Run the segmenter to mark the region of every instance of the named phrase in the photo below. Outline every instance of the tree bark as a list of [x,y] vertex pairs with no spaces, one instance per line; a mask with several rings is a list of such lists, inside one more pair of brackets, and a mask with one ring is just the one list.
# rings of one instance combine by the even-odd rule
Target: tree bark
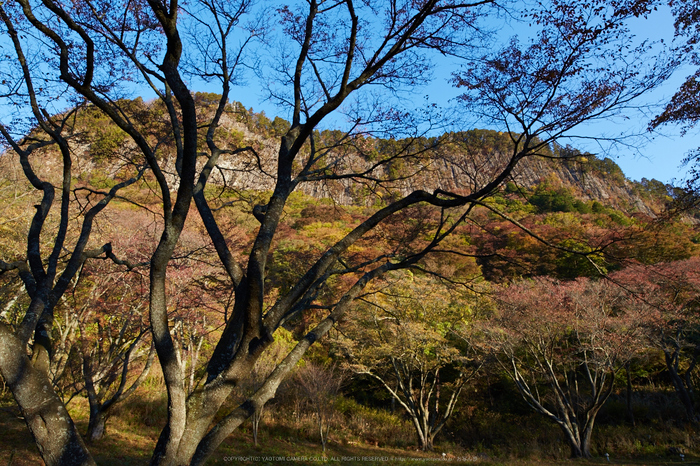
[[434,435],[428,434],[426,434],[425,439],[425,443],[423,447],[423,451],[433,451],[434,449]]
[[94,410],[91,406],[87,434],[87,440],[91,443],[99,440],[103,438],[106,430],[107,413],[96,407]]
[[676,392],[686,412],[686,416],[688,421],[694,424],[698,422],[697,415],[696,417],[694,402],[691,394],[685,385],[683,380],[678,371],[678,360],[680,350],[671,351],[664,351],[666,365]]
[[570,457],[574,459],[577,458],[590,458],[590,453],[585,441],[585,435],[582,437],[577,431],[571,430],[576,426],[568,426],[560,422],[560,426],[570,447],[571,453]]
[[258,446],[258,437],[260,421],[262,417],[263,408],[259,408],[261,409],[256,410],[252,418],[252,423],[254,446]]
[[13,393],[43,459],[47,466],[94,466],[95,464],[61,400],[55,392],[46,374],[34,368],[23,350],[20,342],[6,325],[0,323],[0,372]]
[[592,456],[590,452],[591,440],[593,429],[593,422],[591,421],[584,430],[581,440],[581,450],[583,458],[591,458]]
[[408,411],[409,416],[410,416],[414,426],[419,442],[422,451],[426,451],[427,449],[428,442],[424,431],[417,416],[413,412]]

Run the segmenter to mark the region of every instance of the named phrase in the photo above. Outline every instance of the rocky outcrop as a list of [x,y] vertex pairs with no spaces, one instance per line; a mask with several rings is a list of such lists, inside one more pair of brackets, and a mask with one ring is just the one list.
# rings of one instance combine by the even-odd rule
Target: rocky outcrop
[[[491,180],[509,160],[505,153],[510,140],[505,134],[489,131],[475,130],[454,135],[454,139],[426,150],[416,149],[416,156],[406,157],[396,149],[403,147],[404,141],[361,139],[343,143],[323,154],[313,166],[316,176],[300,184],[299,190],[311,196],[331,199],[340,204],[372,204],[380,197],[404,195],[416,189],[433,190],[440,189],[465,193],[472,192]],[[521,161],[510,181],[528,191],[544,182],[570,190],[576,197],[584,201],[593,201],[632,213],[638,212],[653,216],[663,208],[663,201],[640,195],[639,184],[626,179],[615,163],[608,159],[602,161],[592,156],[580,157],[566,161],[532,157]],[[254,150],[223,155],[209,183],[245,191],[270,191],[274,187],[278,141],[275,137],[265,136],[250,127],[250,118],[238,119],[233,115],[224,114],[221,127],[229,137],[229,151],[248,146]],[[96,171],[104,178],[115,176],[132,157],[138,159],[138,151],[127,138],[118,149],[119,154],[107,161],[94,162],[90,154],[90,144],[76,143],[73,149],[76,158],[73,171],[79,179],[88,180]],[[33,156],[42,158],[40,171],[51,178],[50,173],[60,174],[60,159],[49,151]],[[162,155],[163,170],[173,189],[177,188],[174,155]],[[433,144],[428,140],[420,140],[419,144]],[[351,173],[362,174],[352,178],[345,177]],[[379,165],[376,160],[389,160]]]

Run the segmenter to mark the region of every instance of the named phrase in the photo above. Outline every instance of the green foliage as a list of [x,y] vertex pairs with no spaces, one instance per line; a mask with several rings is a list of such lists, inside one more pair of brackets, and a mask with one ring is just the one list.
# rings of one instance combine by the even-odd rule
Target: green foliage
[[[608,271],[608,266],[603,255],[598,253],[587,255],[578,254],[566,251],[563,251],[558,257],[556,261],[555,276],[566,279],[575,279],[579,277],[586,277],[595,276]],[[566,239],[559,246],[581,253],[589,253],[594,250],[588,245],[572,239]]]
[[564,187],[554,187],[547,183],[541,183],[535,190],[529,199],[530,203],[536,207],[538,213],[559,212],[576,212],[584,214],[591,212],[591,208],[585,203],[580,200],[575,198],[571,190]]
[[195,92],[194,95],[195,104],[200,107],[209,107],[213,106],[218,105],[221,99],[222,95],[217,93],[203,92]]
[[[104,114],[94,106],[90,106],[78,113],[76,123],[76,129],[80,131],[84,140],[89,144],[89,153],[91,158],[98,163],[109,160],[115,156],[118,149],[123,144],[127,137],[126,133],[118,127]],[[139,100],[133,105],[139,105],[143,102]],[[124,101],[125,106],[129,106],[129,102]]]
[[89,180],[89,184],[93,187],[97,189],[109,190],[113,187],[119,183],[112,177],[104,173],[96,171],[92,173],[92,175]]
[[215,132],[214,138],[217,142],[225,147],[236,149],[241,147],[245,145],[245,135],[241,131],[231,128],[218,127]]
[[514,182],[510,181],[508,181],[505,186],[504,191],[509,194],[513,194],[521,192],[520,191],[520,190]]
[[105,118],[101,125],[97,126],[93,137],[93,141],[90,145],[90,154],[96,162],[104,161],[113,157],[118,149],[126,139],[126,133],[115,125],[107,123]]
[[272,122],[270,126],[270,130],[273,137],[277,137],[278,138],[282,136],[287,133],[291,126],[290,122],[277,116],[276,116]]
[[585,171],[596,173],[608,180],[617,183],[623,183],[626,179],[626,178],[621,168],[611,159],[607,157],[602,159],[592,156],[587,158],[583,166]]
[[642,181],[634,183],[635,191],[641,196],[648,199],[652,199],[661,200],[666,202],[671,200],[671,194],[672,190],[670,186],[665,184],[662,182],[655,179],[648,180],[647,178],[642,178]]
[[628,242],[623,247],[623,253],[645,264],[654,264],[662,262],[669,262],[683,260],[698,255],[700,249],[693,239],[697,234],[697,228],[679,221],[657,222],[649,221],[640,224],[638,228]]
[[470,152],[479,152],[485,154],[493,152],[502,153],[507,153],[513,150],[513,143],[509,134],[498,131],[474,129],[468,131],[453,133],[449,133],[448,138],[455,144],[462,149],[466,149]]
[[591,208],[591,212],[594,213],[598,214],[600,213],[604,213],[606,209],[605,208],[599,201],[595,200],[592,203]]

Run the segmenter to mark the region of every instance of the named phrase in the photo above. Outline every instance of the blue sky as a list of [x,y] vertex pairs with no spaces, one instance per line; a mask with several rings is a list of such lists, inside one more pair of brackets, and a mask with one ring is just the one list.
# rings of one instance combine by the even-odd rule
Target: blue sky
[[[648,96],[645,103],[658,104],[657,111],[651,110],[647,115],[631,114],[622,119],[600,123],[583,128],[583,134],[591,136],[606,134],[637,133],[644,136],[635,139],[634,147],[619,146],[612,148],[604,148],[583,140],[573,140],[568,142],[573,146],[603,156],[611,157],[621,167],[628,178],[639,181],[643,178],[656,179],[669,184],[675,179],[677,183],[684,178],[687,168],[681,166],[682,160],[689,151],[700,147],[700,131],[691,131],[681,137],[681,127],[670,125],[655,133],[648,133],[646,129],[650,119],[660,111],[662,103],[667,102],[686,77],[692,73],[693,69],[686,67],[677,71],[667,83]],[[434,67],[434,79],[430,85],[416,90],[421,97],[427,96],[429,101],[449,106],[460,92],[450,84],[451,73],[459,67],[455,62],[448,58],[442,58]],[[674,34],[673,17],[668,8],[661,8],[647,19],[639,19],[630,25],[631,31],[638,39],[663,40],[667,43],[671,42]],[[274,105],[263,100],[264,96],[256,85],[256,80],[250,75],[247,86],[237,86],[232,89],[231,100],[241,101],[248,108],[252,107],[257,111],[264,111],[268,117],[280,116],[287,117]],[[504,31],[503,36],[504,41],[517,32],[515,28],[510,32]]]
[[[612,150],[607,150],[584,140],[562,141],[580,149],[602,156],[609,156],[619,164],[629,179],[654,178],[666,183],[676,180],[679,185],[688,168],[681,166],[681,162],[690,150],[700,147],[700,131],[691,131],[681,137],[681,127],[667,126],[657,133],[648,133],[646,129],[651,118],[661,110],[661,104],[667,102],[686,77],[694,71],[688,67],[680,70],[662,87],[647,97],[647,103],[659,103],[658,110],[650,112],[646,115],[628,115],[628,118],[587,127],[582,131],[589,136],[634,132],[643,134],[645,140],[636,142],[634,148],[618,146]],[[433,80],[430,85],[414,90],[413,96],[422,102],[425,95],[429,101],[446,106],[453,105],[455,97],[461,92],[449,82],[453,72],[458,69],[458,62],[450,58],[440,57],[435,63]],[[233,86],[230,99],[241,102],[248,108],[252,107],[256,111],[264,111],[268,117],[280,116],[289,119],[288,115],[270,102],[266,102],[263,87],[251,71],[246,77],[247,86]],[[639,39],[663,40],[668,43],[672,41],[674,32],[672,15],[667,6],[654,13],[650,18],[637,20],[631,26],[632,33]],[[532,32],[517,24],[504,27],[499,23],[499,39],[505,42],[514,34],[527,35]],[[195,85],[194,89],[199,91],[220,92],[219,86]],[[154,97],[144,89],[132,89],[133,98],[140,94],[146,99]],[[465,130],[480,126],[476,124],[465,123],[465,127],[454,130]],[[333,126],[333,118],[323,123],[324,128]]]

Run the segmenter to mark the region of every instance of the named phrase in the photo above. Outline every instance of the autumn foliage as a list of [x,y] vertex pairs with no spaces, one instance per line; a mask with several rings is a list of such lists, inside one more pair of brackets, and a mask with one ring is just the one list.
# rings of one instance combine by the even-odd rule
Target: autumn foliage
[[[562,427],[574,456],[588,456],[595,418],[613,391],[613,376],[636,348],[653,339],[664,351],[670,370],[681,371],[680,357],[690,357],[687,375],[695,366],[686,338],[691,328],[663,316],[694,308],[692,290],[670,294],[668,284],[652,278],[625,286],[622,271],[633,261],[663,271],[662,262],[690,259],[696,252],[692,226],[660,215],[658,222],[591,199],[584,201],[547,179],[548,165],[536,165],[542,178],[520,187],[519,168],[527,162],[575,163],[587,157],[560,142],[581,125],[620,115],[667,78],[677,62],[630,37],[627,21],[650,14],[655,4],[638,0],[548,1],[532,10],[488,0],[367,2],[310,0],[277,6],[246,1],[185,1],[18,0],[0,3],[0,83],[3,186],[8,215],[0,226],[9,241],[0,245],[3,306],[0,328],[0,371],[47,465],[96,464],[66,406],[71,396],[86,395],[90,406],[89,437],[99,443],[112,408],[141,387],[156,360],[165,407],[152,448],[151,465],[203,464],[252,417],[257,430],[261,412],[306,359],[330,349],[325,337],[347,325],[346,364],[378,382],[412,419],[420,445],[428,451],[454,414],[464,388],[482,370],[509,374],[526,402]],[[430,79],[433,58],[458,57],[453,82],[460,90],[458,114],[472,115],[496,131],[470,130],[472,121],[458,120],[456,132],[437,105],[409,102]],[[253,112],[234,100],[247,71],[254,71],[267,98],[287,111],[288,121]],[[491,47],[491,20],[522,17],[536,28],[532,36]],[[626,183],[609,158],[588,164]],[[328,436],[326,408],[318,410],[318,432]],[[663,289],[658,303],[638,283]],[[130,94],[138,89],[156,97],[149,102]]]

